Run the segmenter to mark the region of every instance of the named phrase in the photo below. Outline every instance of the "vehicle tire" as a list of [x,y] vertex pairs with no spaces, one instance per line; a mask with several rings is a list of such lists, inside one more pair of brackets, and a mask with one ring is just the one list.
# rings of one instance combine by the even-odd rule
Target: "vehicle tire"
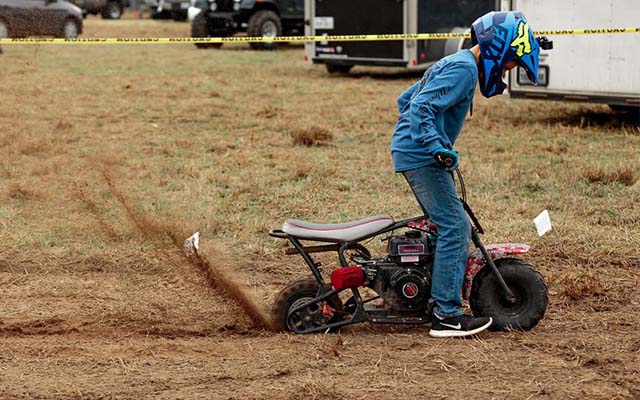
[[348,74],[353,67],[353,65],[346,65],[330,64],[326,64],[327,71],[332,74],[336,73],[343,74]]
[[172,11],[171,16],[172,16],[172,20],[178,22],[184,22],[188,20],[188,16],[187,13],[179,11]]
[[[207,21],[206,17],[205,12],[200,12],[194,19],[191,24],[191,38],[206,37],[210,37],[207,27]],[[196,47],[201,49],[214,48],[218,48],[222,47],[222,43],[195,43]]]
[[123,13],[123,9],[121,4],[116,1],[109,1],[106,5],[101,14],[103,19],[107,19],[116,20],[121,18]]
[[75,19],[69,18],[64,23],[61,30],[60,37],[67,39],[74,39],[78,37],[80,29],[79,24]]
[[490,329],[496,331],[514,329],[527,331],[535,327],[545,314],[548,302],[548,291],[542,275],[530,265],[518,259],[508,258],[495,261],[497,268],[516,298],[513,304],[507,301],[495,275],[488,267],[483,268],[473,280],[471,295],[469,301],[474,317],[485,316],[493,318],[493,323]]
[[[275,12],[268,10],[261,10],[252,15],[249,19],[247,30],[248,35],[254,37],[262,37],[260,36],[275,37],[282,36],[282,27],[281,22],[278,16]],[[277,43],[269,43],[257,42],[255,43],[250,43],[250,45],[253,49],[266,50],[272,50],[277,47]]]
[[[334,322],[335,316],[331,317],[322,315],[322,308],[318,304],[308,307],[305,311],[310,320],[297,318],[293,315],[290,321],[286,321],[290,311],[317,296],[319,285],[315,279],[302,279],[291,283],[282,290],[277,296],[272,309],[272,319],[275,326],[278,330],[288,331],[296,333],[300,333],[307,329],[318,327],[331,322]],[[342,304],[338,296],[336,295],[329,298],[325,303],[335,310],[342,311]],[[327,291],[332,288],[326,287]]]
[[9,32],[9,28],[7,23],[2,20],[0,20],[0,38],[8,38],[10,37]]

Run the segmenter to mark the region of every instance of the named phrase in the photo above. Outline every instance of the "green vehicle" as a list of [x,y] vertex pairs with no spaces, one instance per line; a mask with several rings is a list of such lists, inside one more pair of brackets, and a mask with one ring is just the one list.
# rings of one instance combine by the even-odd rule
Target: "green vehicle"
[[[304,30],[304,0],[198,0],[192,2],[192,8],[201,9],[192,20],[192,37],[227,37],[242,33],[251,36],[266,36],[271,37],[295,35],[301,35]],[[250,43],[251,47],[255,49],[273,49],[278,45],[274,43]],[[206,48],[221,47],[222,43],[211,44],[207,43],[200,43],[195,45],[200,48]]]

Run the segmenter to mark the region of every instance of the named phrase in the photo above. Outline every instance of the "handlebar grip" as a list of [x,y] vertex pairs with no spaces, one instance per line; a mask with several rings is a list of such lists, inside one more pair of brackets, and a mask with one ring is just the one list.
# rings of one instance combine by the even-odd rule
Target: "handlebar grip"
[[442,152],[440,152],[435,154],[435,158],[438,163],[442,166],[447,167],[445,168],[450,168],[454,165],[455,165],[456,160],[454,156],[450,154]]

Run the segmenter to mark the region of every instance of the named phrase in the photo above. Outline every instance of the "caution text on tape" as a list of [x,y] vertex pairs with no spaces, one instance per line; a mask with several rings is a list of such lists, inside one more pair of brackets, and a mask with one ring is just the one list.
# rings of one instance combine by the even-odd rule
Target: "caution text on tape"
[[[76,38],[72,39],[50,38],[0,38],[0,44],[22,44],[26,43],[51,44],[128,44],[144,43],[157,44],[194,43],[241,43],[262,42],[266,43],[281,42],[307,42],[350,41],[388,41],[411,40],[429,40],[462,39],[470,38],[470,33],[419,33],[415,34],[388,34],[366,35],[338,35],[304,36],[256,37],[237,36],[227,37],[204,37],[200,38],[188,37],[166,38]],[[640,33],[640,27],[623,28],[573,29],[536,31],[535,36],[587,35]]]

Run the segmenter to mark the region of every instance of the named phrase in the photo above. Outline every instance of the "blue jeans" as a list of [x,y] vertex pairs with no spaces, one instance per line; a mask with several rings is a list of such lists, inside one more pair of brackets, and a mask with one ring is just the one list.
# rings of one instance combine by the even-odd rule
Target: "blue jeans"
[[403,173],[423,211],[438,228],[438,235],[433,266],[431,295],[435,305],[434,311],[439,316],[445,318],[463,315],[461,293],[464,274],[469,251],[470,233],[470,223],[458,196],[452,174],[435,165],[431,165],[411,170],[405,171]]

